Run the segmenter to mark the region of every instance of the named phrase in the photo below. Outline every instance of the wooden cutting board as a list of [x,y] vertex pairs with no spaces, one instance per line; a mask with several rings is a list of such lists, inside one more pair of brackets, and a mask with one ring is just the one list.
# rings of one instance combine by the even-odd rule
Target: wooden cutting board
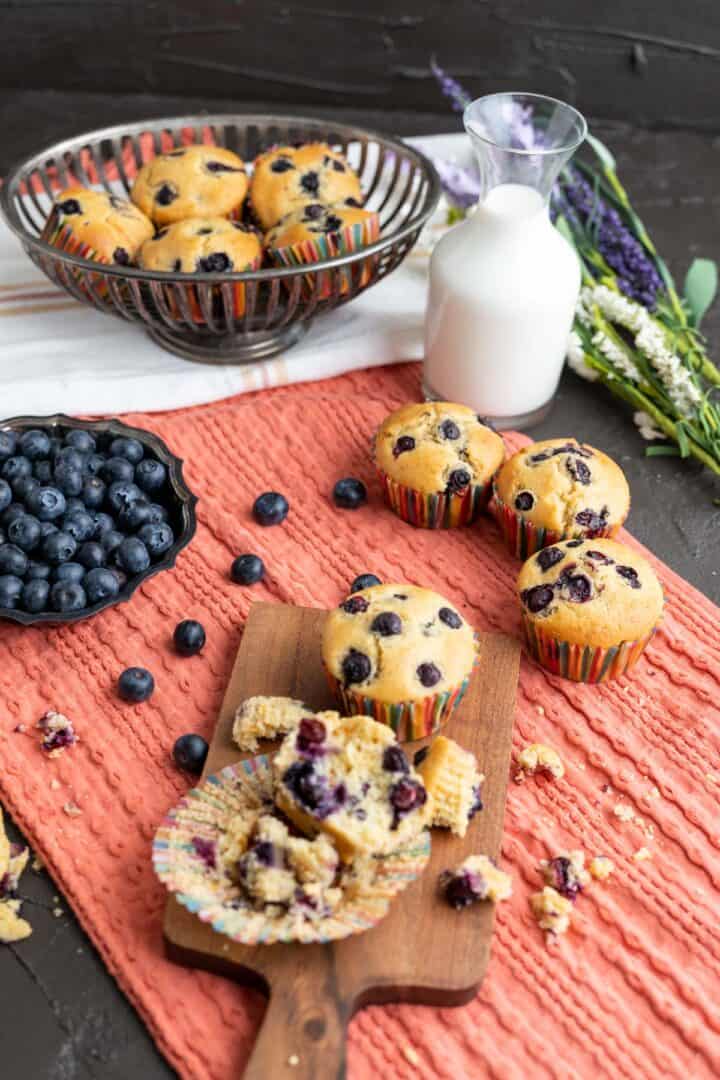
[[[345,1076],[346,1027],[354,1012],[365,1005],[400,1001],[441,1006],[463,1005],[475,996],[489,960],[494,911],[489,903],[454,912],[437,894],[437,875],[474,851],[498,855],[501,841],[519,663],[519,643],[501,634],[480,635],[480,659],[463,702],[444,731],[476,754],[486,778],[483,790],[485,809],[475,817],[464,840],[440,830],[432,831],[432,855],[425,873],[394,901],[387,918],[369,932],[326,945],[278,945],[249,947],[230,942],[170,898],[163,927],[167,954],[178,963],[205,968],[261,990],[270,998],[267,1012],[245,1076],[247,1080],[338,1080]],[[325,613],[315,609],[260,603],[252,607],[215,731],[203,776],[214,773],[242,757],[230,739],[236,706],[249,695],[291,695],[318,709],[334,707],[320,663],[320,639]]]

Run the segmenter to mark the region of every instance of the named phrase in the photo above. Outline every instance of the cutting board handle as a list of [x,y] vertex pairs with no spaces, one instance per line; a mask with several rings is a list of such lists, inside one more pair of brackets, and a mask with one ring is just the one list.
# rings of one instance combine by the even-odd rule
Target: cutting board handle
[[305,969],[296,970],[290,982],[274,981],[263,1023],[244,1076],[244,1080],[304,1080],[344,1080],[346,1069],[346,1041],[347,1011],[331,985],[318,986],[317,969],[308,964]]

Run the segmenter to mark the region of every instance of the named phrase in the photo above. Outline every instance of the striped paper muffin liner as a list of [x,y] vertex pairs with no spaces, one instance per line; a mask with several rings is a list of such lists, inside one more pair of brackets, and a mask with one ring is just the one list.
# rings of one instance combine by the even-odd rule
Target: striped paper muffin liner
[[418,527],[435,529],[440,528],[452,528],[472,523],[488,504],[492,490],[492,483],[470,485],[465,492],[448,494],[444,492],[428,494],[398,483],[376,464],[376,470],[382,484],[386,500],[394,512],[404,521]]
[[604,537],[611,538],[615,536],[621,527],[621,523],[595,530],[576,529],[571,532],[559,532],[539,526],[528,520],[509,506],[499,497],[496,488],[493,484],[490,511],[501,529],[506,545],[512,554],[523,561],[541,549],[563,540],[576,539],[587,539]]
[[[174,319],[190,321],[199,326],[208,325],[208,314],[211,321],[216,319],[222,322],[242,319],[246,310],[246,285],[241,282],[213,283],[208,293],[207,286],[189,280],[160,285],[165,301]],[[259,257],[241,269],[249,272],[259,270],[263,259]],[[191,280],[192,274],[182,275]]]
[[[63,224],[56,207],[53,207],[44,227],[40,238],[47,243],[59,249],[87,260],[111,266],[112,260],[102,255],[89,245],[79,240],[69,226]],[[99,297],[103,299],[108,296],[109,289],[106,281],[99,272],[96,276],[91,271],[70,267],[69,271],[81,291],[91,299]]]
[[393,898],[419,876],[426,866],[430,853],[430,838],[426,830],[405,846],[385,856],[376,856],[376,872],[373,881],[362,885],[354,881],[352,892],[329,914],[311,919],[301,913],[280,912],[271,916],[243,905],[241,891],[219,863],[217,855],[219,841],[231,817],[273,801],[273,782],[270,758],[260,755],[229,766],[189,792],[165,818],[154,838],[152,856],[155,873],[180,904],[218,932],[237,942],[248,945],[296,942],[307,943],[324,943],[369,930],[386,915]]
[[[375,242],[380,236],[380,219],[376,213],[365,220],[346,226],[341,230],[327,234],[319,234],[313,238],[280,248],[269,248],[269,257],[275,264],[290,267],[297,267],[355,252]],[[369,256],[367,260],[333,270],[309,273],[303,276],[303,286],[308,298],[319,294],[320,299],[325,299],[337,293],[344,295],[353,287],[363,287],[370,278],[376,256]],[[286,288],[293,289],[293,278],[285,282]]]
[[528,652],[543,668],[552,673],[577,682],[594,683],[607,682],[628,672],[638,660],[655,633],[659,622],[644,636],[634,641],[624,641],[613,647],[603,647],[570,643],[544,631],[523,612],[522,619],[522,633]]

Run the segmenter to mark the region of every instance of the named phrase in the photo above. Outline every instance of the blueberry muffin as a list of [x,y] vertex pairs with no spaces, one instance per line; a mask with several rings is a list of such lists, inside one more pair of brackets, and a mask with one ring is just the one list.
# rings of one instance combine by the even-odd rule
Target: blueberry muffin
[[244,163],[235,153],[222,147],[203,145],[192,145],[155,156],[140,168],[131,191],[131,200],[158,226],[168,225],[187,218],[202,217],[221,217],[240,210],[247,192],[248,181]]
[[282,146],[274,148],[256,158],[250,189],[250,201],[255,218],[264,231],[269,230],[287,215],[302,208],[307,203],[319,203],[335,207],[356,208],[362,206],[364,201],[359,179],[342,154],[323,143],[312,143],[298,147]]
[[316,716],[305,717],[286,737],[273,761],[277,805],[305,834],[323,832],[331,838],[344,861],[349,862],[359,856],[386,854],[408,843],[424,829],[432,814],[432,803],[422,782],[389,728],[364,716],[333,719],[326,713],[323,720]]
[[562,539],[608,536],[614,535],[626,519],[630,505],[630,493],[624,474],[615,462],[600,451],[572,439],[555,439],[532,444],[512,456],[503,466],[495,479],[493,510],[512,553],[523,559],[542,547]]
[[154,234],[152,223],[144,213],[130,202],[111,193],[76,187],[63,190],[57,197],[43,234],[47,242],[106,264],[114,263],[125,266],[133,263],[142,244]]
[[602,539],[565,541],[542,549],[525,562],[517,581],[525,640],[530,654],[549,671],[577,681],[600,682],[621,675],[634,664],[651,638],[662,616],[664,592],[650,564],[633,550],[615,541]]
[[433,802],[433,815],[430,822],[431,826],[448,828],[459,837],[465,836],[470,821],[482,807],[481,789],[484,778],[477,768],[477,761],[473,754],[461,747],[453,740],[440,735],[435,738],[426,755],[420,750],[421,759],[417,766],[418,771]]
[[490,496],[492,479],[504,460],[504,444],[499,435],[492,430],[467,406],[445,402],[407,404],[390,414],[377,431],[374,443],[374,458],[390,506],[405,522],[424,527],[451,527],[471,522],[486,504]]
[[454,908],[461,909],[478,901],[501,902],[510,898],[512,894],[512,880],[509,874],[499,869],[493,859],[483,854],[469,856],[453,871],[446,871],[440,875],[439,884],[446,901]]
[[329,679],[346,713],[365,713],[389,725],[401,740],[422,738],[438,728],[447,720],[464,693],[475,661],[476,647],[473,629],[460,615],[451,603],[435,592],[414,586],[383,584],[353,593],[328,615],[323,632],[322,657]]
[[[342,243],[346,229],[357,227],[361,237],[379,233],[379,219],[376,213],[360,208],[349,208],[326,206],[318,202],[307,204],[283,217],[265,236],[266,246],[270,249],[280,249],[300,245],[316,245],[321,238],[327,238],[329,244],[336,249],[332,254],[354,249]],[[372,242],[367,238],[366,243]]]
[[258,266],[262,251],[260,238],[254,230],[244,224],[221,217],[188,218],[160,230],[155,237],[145,242],[139,252],[138,264],[145,269],[179,273],[212,273],[235,272],[251,269]]

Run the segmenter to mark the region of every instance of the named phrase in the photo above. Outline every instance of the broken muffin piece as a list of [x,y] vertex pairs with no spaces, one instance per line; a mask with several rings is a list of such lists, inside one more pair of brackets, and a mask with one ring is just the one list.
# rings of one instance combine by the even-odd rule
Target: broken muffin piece
[[465,836],[470,820],[482,807],[481,788],[484,777],[478,770],[475,756],[461,747],[452,739],[439,734],[418,766],[418,771],[433,802],[433,813],[429,825],[448,828],[459,837]]
[[243,751],[254,752],[258,749],[258,739],[274,739],[287,733],[305,715],[309,715],[312,711],[300,701],[289,697],[256,695],[246,699],[236,711],[232,733],[233,742]]
[[545,882],[556,890],[564,897],[574,902],[577,897],[583,889],[590,881],[590,875],[585,867],[585,856],[582,850],[574,850],[540,862],[540,872]]
[[508,899],[512,893],[512,880],[509,874],[499,869],[492,858],[483,854],[469,856],[453,871],[445,871],[440,875],[439,885],[447,902],[454,908],[459,909],[478,901],[486,900],[495,903]]
[[564,776],[564,766],[559,754],[550,746],[540,743],[533,743],[523,748],[517,756],[516,760],[518,771],[514,778],[517,783],[522,782],[526,776],[534,775],[539,772],[550,776],[557,780]]
[[546,885],[542,890],[531,895],[529,900],[531,908],[540,929],[546,931],[549,937],[554,937],[566,933],[569,927],[573,908],[571,901],[562,895],[552,886]]

